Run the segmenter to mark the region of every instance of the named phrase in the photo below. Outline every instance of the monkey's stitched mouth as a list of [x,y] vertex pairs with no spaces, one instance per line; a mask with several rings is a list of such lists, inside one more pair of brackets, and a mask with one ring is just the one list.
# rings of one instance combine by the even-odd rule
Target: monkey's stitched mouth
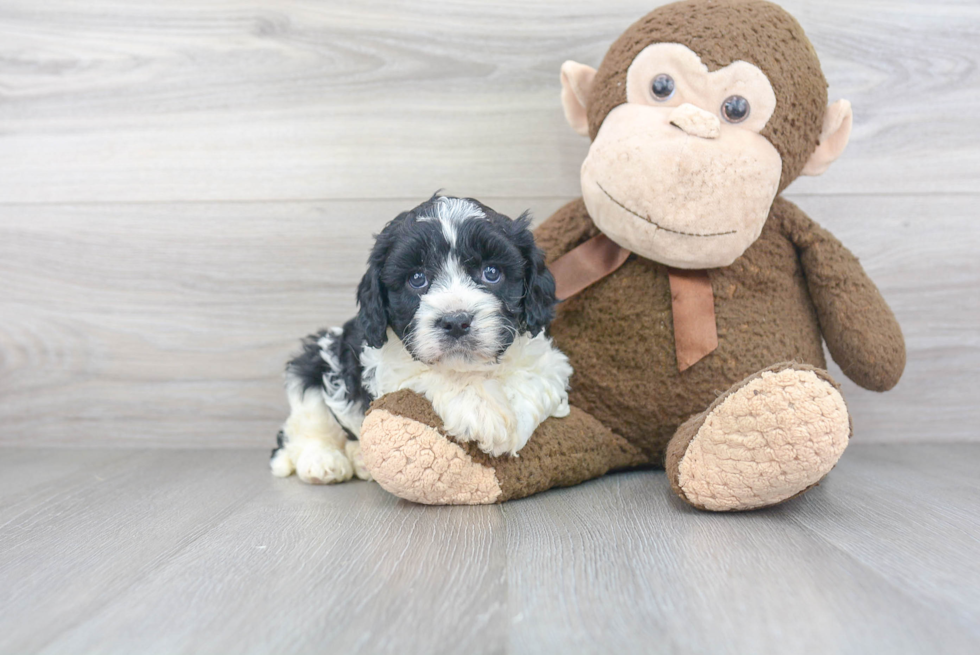
[[624,210],[662,230],[679,235],[697,237],[712,237],[730,235],[737,233],[737,229],[723,232],[699,234],[685,232],[665,227],[657,223],[648,217],[638,213],[626,206],[615,198],[596,181],[597,187],[613,202]]

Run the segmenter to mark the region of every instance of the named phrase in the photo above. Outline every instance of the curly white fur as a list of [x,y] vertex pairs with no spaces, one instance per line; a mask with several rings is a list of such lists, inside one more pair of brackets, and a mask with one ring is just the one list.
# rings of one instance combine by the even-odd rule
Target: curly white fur
[[524,446],[540,423],[548,417],[563,417],[569,413],[567,390],[572,370],[566,356],[554,347],[550,339],[542,333],[534,337],[525,334],[517,336],[511,345],[496,362],[465,363],[459,362],[427,364],[414,359],[399,338],[389,329],[387,342],[380,348],[365,348],[361,355],[365,387],[376,397],[402,389],[409,389],[426,397],[442,420],[447,431],[459,440],[475,442],[480,449],[492,455],[515,454]]

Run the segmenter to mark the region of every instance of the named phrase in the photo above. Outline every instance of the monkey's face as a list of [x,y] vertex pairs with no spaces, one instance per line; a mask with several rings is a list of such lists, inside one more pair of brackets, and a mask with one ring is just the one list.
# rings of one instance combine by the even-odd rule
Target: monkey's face
[[776,107],[775,93],[763,71],[741,60],[711,73],[694,52],[680,44],[654,44],[644,49],[634,60],[627,71],[626,102],[609,112],[598,131],[580,173],[584,202],[598,228],[620,245],[649,259],[680,268],[710,268],[730,265],[758,238],[778,189],[782,167],[781,155],[761,133]]
[[569,61],[562,64],[562,104],[571,127],[594,141],[580,173],[585,204],[595,224],[612,240],[646,258],[681,268],[710,268],[730,265],[759,237],[776,194],[800,175],[820,175],[846,148],[852,125],[851,105],[844,99],[827,106],[827,85],[814,50],[797,22],[779,7],[763,0],[689,0],[663,5],[633,24],[611,46],[598,70]]

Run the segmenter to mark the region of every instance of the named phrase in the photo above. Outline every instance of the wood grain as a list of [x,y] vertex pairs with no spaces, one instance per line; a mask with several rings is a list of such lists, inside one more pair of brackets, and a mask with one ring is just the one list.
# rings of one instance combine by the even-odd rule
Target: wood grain
[[[254,462],[257,454],[238,451],[203,453],[141,452],[120,459],[110,450],[106,462],[50,482],[3,508],[0,550],[4,555],[0,571],[0,588],[7,590],[0,598],[0,612],[5,627],[0,633],[0,652],[32,652],[56,634],[84,619],[90,612],[199,538],[214,523],[218,523],[235,508],[261,490],[247,484],[255,475],[248,462]],[[48,451],[36,449],[34,463],[19,466],[41,473],[49,460],[74,459],[72,451]],[[15,625],[33,625],[32,630],[14,630]],[[220,475],[208,474],[220,468]]]
[[[53,444],[192,446],[269,445],[286,410],[279,375],[298,338],[323,326],[340,324],[354,313],[354,293],[374,231],[401,210],[416,203],[412,200],[304,203],[220,203],[0,206],[0,424],[0,443],[24,445]],[[793,196],[808,213],[831,229],[860,256],[902,323],[909,346],[909,365],[901,385],[888,394],[875,394],[844,383],[860,442],[980,440],[980,407],[972,396],[980,381],[980,297],[979,232],[975,226],[980,196]],[[530,207],[539,218],[549,215],[564,199],[510,199],[487,202],[513,215]]]
[[[832,494],[805,495],[799,504],[773,509],[782,518],[795,521],[876,572],[906,594],[919,599],[977,633],[980,626],[980,563],[975,561],[967,565],[980,544],[980,484],[972,458],[976,445],[943,444],[909,448],[891,445],[874,448],[857,448],[847,452],[827,484],[832,486]],[[928,504],[931,508],[910,520],[909,507]],[[935,535],[945,535],[945,546],[937,549]],[[849,499],[844,503],[833,503],[833,496]]]
[[[505,570],[502,517],[498,507],[427,508],[402,502],[372,484],[358,482],[327,488],[271,477],[265,451],[253,450],[131,451],[129,456],[45,483],[0,518],[0,652],[266,652],[335,652],[501,652],[504,639]],[[0,449],[0,479],[20,469],[42,474],[51,461],[63,467],[70,461],[127,452],[119,449],[98,451]]]
[[[631,472],[497,506],[444,508],[419,506],[397,500],[370,482],[318,488],[268,474],[266,452],[254,449],[169,451],[0,448],[0,478],[59,469],[63,477],[46,479],[0,511],[0,653],[192,653],[209,652],[494,653],[923,653],[975,653],[980,647],[980,523],[976,515],[980,445],[853,445],[824,484],[801,498],[768,510],[739,514],[698,513],[672,496],[663,472]],[[126,456],[99,463],[107,452]]]
[[[941,643],[952,652],[968,652],[977,636],[968,625],[952,620],[936,605],[870,570],[870,566],[824,540],[822,532],[811,530],[797,501],[780,508],[735,516],[699,513],[671,496],[665,476],[631,472],[551,493],[545,502],[514,502],[503,507],[507,520],[511,611],[516,624],[511,643],[513,652],[821,653],[914,652],[924,644]],[[853,490],[835,493],[833,486],[840,476],[835,472],[824,486],[806,495],[823,500],[825,513],[849,504]],[[864,527],[853,516],[839,528],[868,548],[879,536]],[[889,516],[877,527],[893,532],[908,524],[915,510],[901,517]],[[961,536],[943,547],[943,556],[956,547],[976,553],[977,542]],[[866,493],[869,485],[854,467],[847,476]],[[920,541],[935,544],[950,532],[924,532]],[[947,597],[941,599],[967,613],[975,606]],[[876,494],[868,502],[877,509],[888,503],[888,498]],[[922,577],[932,581],[939,572],[924,565]],[[955,594],[968,593],[966,580],[955,586]],[[949,558],[963,565],[963,552]],[[936,496],[926,496],[919,501],[928,504]]]
[[[108,0],[90,2],[9,0],[0,5],[0,202],[220,201],[421,197],[442,186],[476,197],[568,197],[577,195],[578,170],[588,144],[563,124],[557,71],[566,58],[596,66],[615,36],[658,3],[641,0],[599,5],[583,0],[400,3],[393,0],[362,2],[205,0],[188,5]],[[804,26],[822,58],[832,97],[849,97],[856,110],[855,132],[848,153],[823,179],[799,181],[797,193],[974,192],[980,169],[980,135],[974,115],[980,103],[980,4],[954,1],[852,2],[845,0],[788,0],[783,3]]]
[[329,490],[310,488],[293,479],[259,482],[263,494],[208,532],[208,537],[193,544],[99,609],[89,620],[55,640],[40,652],[106,652],[114,642],[143,653],[214,652],[314,652],[417,653],[504,652],[507,629],[505,618],[506,576],[503,520],[498,507],[424,508],[399,501],[373,484],[357,482]]

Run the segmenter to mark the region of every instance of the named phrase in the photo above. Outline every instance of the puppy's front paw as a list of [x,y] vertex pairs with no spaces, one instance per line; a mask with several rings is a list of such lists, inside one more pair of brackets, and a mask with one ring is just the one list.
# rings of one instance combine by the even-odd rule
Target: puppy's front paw
[[353,467],[354,475],[359,479],[368,481],[372,480],[372,476],[365,466],[361,449],[361,445],[359,441],[350,440],[346,442],[345,450],[346,454]]
[[345,453],[339,450],[322,447],[306,448],[299,457],[295,465],[297,476],[304,482],[311,484],[331,484],[345,482],[353,476],[353,466]]
[[462,442],[474,442],[480,450],[493,456],[498,456],[509,453],[513,454],[524,443],[518,443],[519,439],[515,432],[517,425],[509,409],[502,406],[487,408],[470,408],[470,411],[454,411],[445,423],[446,431]]
[[286,449],[280,446],[274,453],[270,461],[270,467],[273,475],[277,477],[288,477],[294,473],[294,465]]

